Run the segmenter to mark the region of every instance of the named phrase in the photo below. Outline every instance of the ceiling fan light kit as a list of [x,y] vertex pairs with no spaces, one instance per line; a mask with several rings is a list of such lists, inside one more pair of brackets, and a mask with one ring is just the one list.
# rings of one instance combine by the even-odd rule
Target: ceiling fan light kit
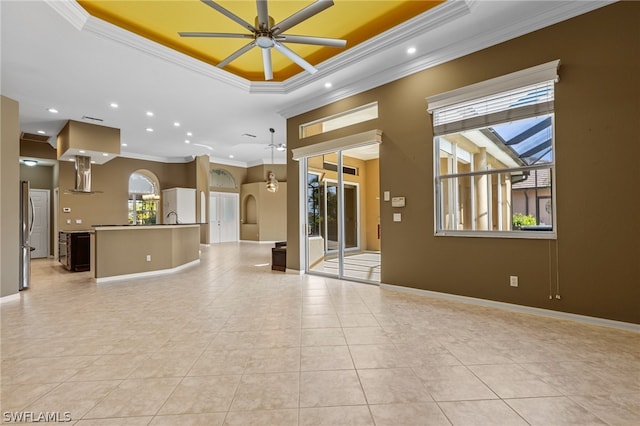
[[249,43],[237,50],[217,64],[216,67],[223,68],[234,60],[255,47],[262,48],[263,67],[265,80],[273,80],[273,71],[271,55],[271,48],[276,50],[311,74],[317,73],[317,69],[311,64],[288,47],[283,43],[292,43],[341,48],[346,47],[346,40],[310,36],[290,35],[282,34],[287,30],[321,12],[334,4],[332,0],[318,0],[281,21],[277,23],[268,13],[268,4],[266,0],[256,0],[257,16],[253,25],[212,0],[200,0],[205,4],[247,29],[252,34],[201,32],[179,32],[180,37],[244,38],[252,39]]

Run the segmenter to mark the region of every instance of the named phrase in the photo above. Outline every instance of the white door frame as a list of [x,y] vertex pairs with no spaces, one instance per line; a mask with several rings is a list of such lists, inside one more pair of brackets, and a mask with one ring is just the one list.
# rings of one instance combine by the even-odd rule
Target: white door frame
[[[234,237],[233,241],[236,242],[239,240],[239,206],[239,193],[221,192],[209,192],[209,215],[214,211],[213,200],[214,197],[221,201],[222,197],[233,198],[235,205],[235,216]],[[221,225],[217,219],[217,223],[213,223],[210,215],[209,223],[210,229],[210,243],[215,244],[220,243],[220,229],[214,232],[212,227]],[[215,211],[219,217],[221,211],[222,203],[218,203],[215,207]],[[219,238],[214,239],[214,235]]]
[[[38,258],[49,257],[50,255],[50,190],[46,189],[30,189],[29,197],[33,200],[33,194],[37,193],[44,196],[44,206],[40,206],[44,215],[44,219],[43,226],[44,226],[42,242],[44,243],[44,247],[43,251],[39,250],[32,252],[32,258],[35,258],[34,253],[38,252],[40,254],[44,253],[44,255],[37,256]],[[33,247],[33,233],[30,238],[30,242]],[[34,222],[36,217],[34,210],[33,215]],[[35,211],[35,204],[32,205]]]

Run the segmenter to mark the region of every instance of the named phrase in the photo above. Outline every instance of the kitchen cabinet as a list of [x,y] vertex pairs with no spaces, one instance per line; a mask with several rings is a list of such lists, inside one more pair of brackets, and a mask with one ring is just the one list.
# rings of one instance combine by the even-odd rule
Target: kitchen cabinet
[[175,223],[189,224],[196,223],[196,189],[190,188],[170,188],[162,191],[162,211],[163,218],[162,223],[167,224],[177,224]]
[[90,236],[91,232],[87,231],[59,231],[59,261],[67,270],[74,271],[90,271],[90,255],[91,251],[90,240]]

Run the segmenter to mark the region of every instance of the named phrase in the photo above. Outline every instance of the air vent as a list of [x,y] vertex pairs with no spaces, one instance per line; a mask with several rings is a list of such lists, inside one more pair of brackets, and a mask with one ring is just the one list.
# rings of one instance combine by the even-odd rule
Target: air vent
[[82,118],[83,120],[87,120],[97,122],[103,122],[104,120],[102,119],[89,116],[84,115]]
[[50,137],[45,135],[35,134],[25,132],[21,132],[20,140],[35,142],[47,143],[48,142]]

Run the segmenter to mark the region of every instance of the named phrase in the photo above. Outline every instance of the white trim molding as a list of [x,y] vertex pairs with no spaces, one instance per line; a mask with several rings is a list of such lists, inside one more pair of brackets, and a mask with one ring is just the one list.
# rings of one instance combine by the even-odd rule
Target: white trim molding
[[332,152],[339,150],[344,150],[374,143],[382,143],[382,131],[377,129],[369,131],[360,133],[326,141],[310,145],[292,149],[293,160],[298,160],[304,157],[314,156]]
[[20,292],[18,292],[13,294],[5,296],[0,298],[0,304],[3,304],[16,301],[19,301],[21,298]]
[[380,283],[380,287],[385,290],[401,292],[420,296],[424,296],[447,300],[512,311],[517,312],[551,317],[561,319],[570,320],[593,325],[622,329],[634,332],[640,333],[640,324],[631,323],[600,318],[551,310],[508,303],[458,295],[400,286]]
[[485,97],[499,93],[517,89],[523,87],[552,80],[556,82],[559,80],[558,71],[560,64],[560,59],[556,60],[480,82],[435,95],[427,98],[428,110],[430,114],[435,110],[455,104]]
[[162,275],[171,274],[196,265],[200,263],[200,258],[195,260],[181,265],[174,268],[159,270],[137,273],[120,275],[99,278],[95,278],[95,282],[99,284],[104,283],[111,282],[120,281],[139,278],[146,278],[154,276]]

